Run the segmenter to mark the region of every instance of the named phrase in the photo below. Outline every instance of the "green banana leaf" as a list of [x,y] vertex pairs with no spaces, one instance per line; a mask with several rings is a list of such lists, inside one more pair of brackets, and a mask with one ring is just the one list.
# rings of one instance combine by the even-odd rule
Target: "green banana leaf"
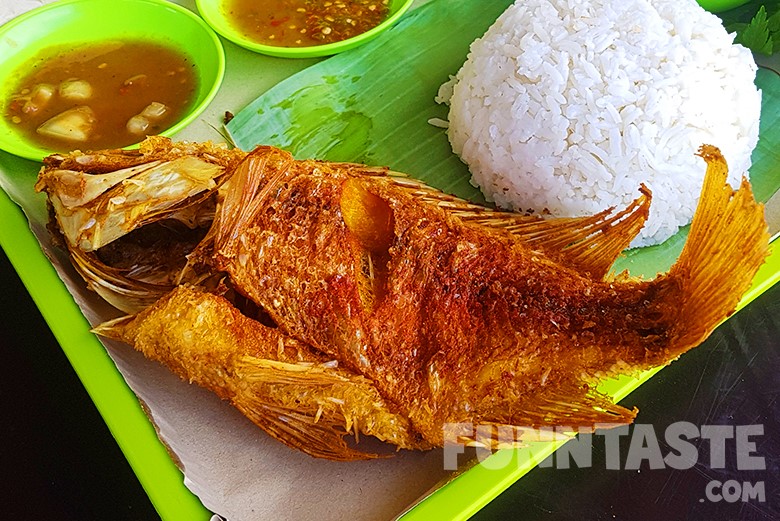
[[[300,159],[309,158],[383,165],[407,173],[444,191],[478,202],[484,202],[480,192],[469,184],[470,175],[467,168],[452,151],[444,131],[428,123],[431,118],[447,119],[447,107],[434,102],[439,86],[455,74],[466,59],[470,43],[482,34],[511,2],[507,0],[486,2],[434,0],[411,12],[384,37],[362,47],[318,63],[278,84],[238,113],[227,127],[237,146],[248,150],[261,143],[286,148]],[[762,116],[759,143],[754,153],[750,175],[756,197],[764,202],[780,188],[780,171],[777,167],[780,151],[780,78],[773,70],[759,69],[755,82],[763,92]],[[661,245],[630,250],[614,265],[617,272],[627,268],[632,274],[649,278],[667,270],[677,257],[687,235],[685,228]]]

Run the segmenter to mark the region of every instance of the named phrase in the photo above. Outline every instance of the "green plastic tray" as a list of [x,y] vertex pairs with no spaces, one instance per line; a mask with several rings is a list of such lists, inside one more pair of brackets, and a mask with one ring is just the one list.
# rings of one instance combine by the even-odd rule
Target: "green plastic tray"
[[[424,117],[442,117],[442,108],[431,104],[431,86],[455,71],[464,58],[468,41],[483,31],[508,2],[504,0],[493,3],[436,1],[410,13],[382,39],[315,65],[279,84],[238,114],[230,128],[243,146],[253,141],[284,145],[303,155],[299,145],[314,128],[317,117],[325,117],[331,125],[319,135],[326,138],[328,131],[369,139],[384,126],[397,124],[391,120],[370,120],[371,128],[365,133],[365,109],[358,98],[349,97],[349,110],[345,110],[344,99],[313,91],[317,85],[328,85],[333,93],[344,92],[342,82],[359,83],[358,77],[375,80],[382,73],[382,59],[393,60],[397,82],[410,73],[416,78],[413,83],[379,85],[398,99],[404,99],[404,112],[384,110],[395,118],[404,118],[409,110]],[[33,182],[38,165],[0,152],[0,239],[1,244],[127,458],[161,517],[166,520],[207,520],[210,514],[183,484],[183,476],[172,461],[140,405],[98,340],[89,331],[89,325],[39,246],[22,211],[11,199],[20,197],[15,189],[21,176],[25,182]],[[467,519],[558,447],[554,443],[534,445],[530,458],[519,451],[503,451],[494,458],[515,458],[515,462],[494,470],[489,462],[476,465],[429,494],[404,515],[404,520]],[[764,201],[777,191],[780,181],[774,165],[778,164],[776,126],[780,104],[774,95],[780,91],[778,78],[761,74],[758,81],[773,94],[765,98],[762,140],[754,158],[754,180],[758,197]],[[354,137],[335,147],[323,140],[313,152],[325,152],[319,157],[385,163],[379,152],[384,138],[371,142],[371,149],[357,147],[367,143]],[[667,245],[630,254],[623,262],[636,271],[664,269],[675,257],[685,233]],[[771,253],[739,307],[743,307],[780,279],[780,254],[773,243]],[[409,69],[399,69],[393,46],[410,37],[426,43],[413,61],[403,54]],[[619,400],[653,375],[654,370],[637,379],[625,378],[607,382],[607,390]],[[314,111],[291,122],[285,119],[295,112],[294,96],[316,96],[323,112]],[[247,119],[254,114],[264,116],[268,135],[246,130]],[[436,21],[447,29],[451,41],[434,41],[429,24]],[[392,167],[414,173],[417,166],[408,162],[409,154]],[[393,135],[408,135],[408,140],[416,139],[414,124]],[[362,61],[364,69],[357,74],[348,68]],[[458,31],[456,23],[461,23],[468,19],[469,30]],[[431,77],[431,66],[435,66],[438,76]],[[419,103],[427,106],[420,114]],[[272,118],[280,118],[276,128]],[[338,115],[349,111],[345,119]],[[439,9],[446,9],[445,19]]]

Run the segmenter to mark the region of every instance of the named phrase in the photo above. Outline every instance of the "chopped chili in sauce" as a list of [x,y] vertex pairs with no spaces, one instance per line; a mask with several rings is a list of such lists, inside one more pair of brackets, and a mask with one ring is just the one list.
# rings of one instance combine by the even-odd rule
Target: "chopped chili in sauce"
[[300,47],[330,43],[351,38],[369,30],[378,25],[387,17],[389,0],[266,0],[259,2],[255,0],[230,0],[227,6],[227,13],[237,28],[253,41],[264,44],[285,47]]

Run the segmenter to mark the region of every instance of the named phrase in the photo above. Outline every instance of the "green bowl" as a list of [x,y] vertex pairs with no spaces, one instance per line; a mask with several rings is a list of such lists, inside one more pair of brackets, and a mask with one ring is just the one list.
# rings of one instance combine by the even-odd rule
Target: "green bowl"
[[750,0],[697,0],[698,3],[705,9],[711,12],[717,13],[741,6],[742,5],[749,3]]
[[[0,26],[0,103],[4,114],[7,101],[28,71],[29,64],[34,62],[41,52],[51,47],[87,44],[112,39],[127,39],[142,40],[167,46],[188,56],[197,68],[198,92],[190,110],[178,121],[160,135],[171,136],[189,124],[202,113],[216,94],[224,77],[225,65],[224,51],[219,38],[203,20],[191,11],[165,0],[61,0],[32,10]],[[19,156],[37,161],[53,152],[25,139],[4,117],[0,117],[0,148]]]
[[252,51],[271,56],[289,58],[307,58],[331,55],[339,53],[366,43],[393,25],[409,8],[414,0],[390,0],[388,16],[383,22],[370,30],[348,39],[332,43],[302,47],[291,47],[275,46],[258,43],[249,39],[246,35],[233,25],[225,10],[226,0],[196,0],[197,7],[201,15],[216,32],[236,44]]

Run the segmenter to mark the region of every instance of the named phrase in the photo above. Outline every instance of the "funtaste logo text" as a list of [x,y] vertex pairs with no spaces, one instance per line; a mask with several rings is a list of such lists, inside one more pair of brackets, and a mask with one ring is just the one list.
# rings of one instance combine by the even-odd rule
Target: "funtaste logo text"
[[[669,425],[659,438],[653,425],[648,424],[622,425],[596,425],[597,429],[561,427],[536,429],[485,425],[475,426],[469,423],[448,423],[444,429],[444,467],[448,470],[458,469],[458,455],[465,454],[467,445],[475,448],[477,460],[487,469],[498,469],[513,465],[534,465],[567,469],[573,466],[584,468],[593,467],[593,437],[603,437],[604,449],[604,464],[607,470],[634,470],[671,468],[679,470],[690,469],[699,463],[712,469],[725,469],[741,471],[761,471],[766,469],[766,459],[758,453],[756,439],[764,434],[763,424],[741,425],[707,425],[697,426],[689,422],[676,422]],[[751,501],[764,502],[766,497],[764,481],[741,481],[730,479],[724,482],[713,480],[706,485],[701,501],[724,502]],[[511,447],[519,444],[532,446],[531,450],[494,452],[487,447]],[[557,442],[558,448],[552,456],[550,444],[537,445],[533,442]]]

